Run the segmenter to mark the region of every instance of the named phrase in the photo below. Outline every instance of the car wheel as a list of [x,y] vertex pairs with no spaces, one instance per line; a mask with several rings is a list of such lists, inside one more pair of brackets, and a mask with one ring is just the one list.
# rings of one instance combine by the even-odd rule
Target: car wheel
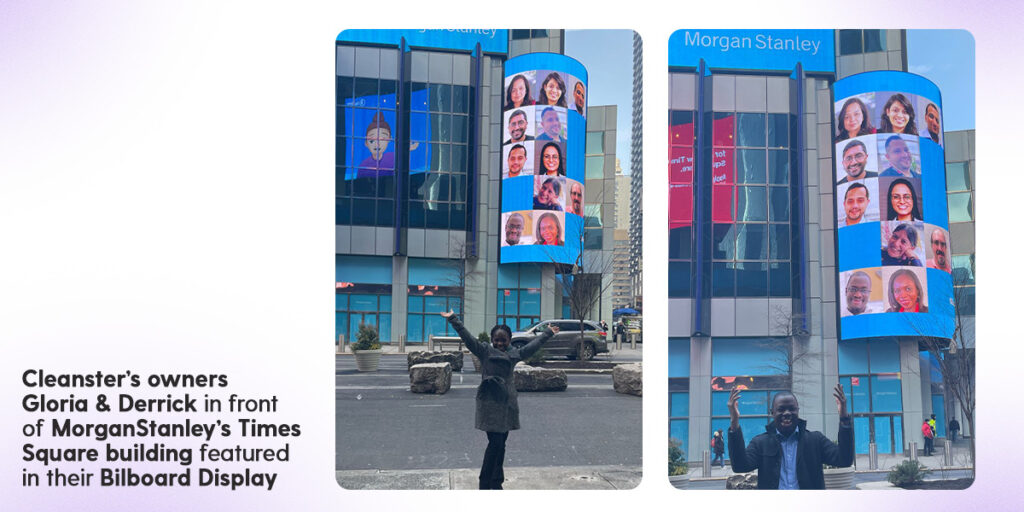
[[592,343],[586,342],[579,351],[579,359],[586,361],[592,360],[596,352]]

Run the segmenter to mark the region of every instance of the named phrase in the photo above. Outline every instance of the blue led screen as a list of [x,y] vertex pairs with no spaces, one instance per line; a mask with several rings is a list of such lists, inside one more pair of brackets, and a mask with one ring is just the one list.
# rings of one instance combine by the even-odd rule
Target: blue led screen
[[505,67],[501,140],[501,224],[500,263],[532,262],[576,264],[582,250],[585,178],[584,158],[587,75],[586,70],[579,62],[560,54],[538,53],[524,55],[508,60]]
[[479,42],[482,52],[506,54],[508,47],[508,30],[502,29],[421,29],[403,30],[381,29],[350,29],[342,32],[338,35],[337,40],[347,42],[383,44],[397,46],[404,37],[408,46],[413,47],[463,50],[472,51]]
[[951,245],[948,223],[940,93],[935,84],[917,75],[890,70],[857,74],[835,82],[833,125],[841,339],[887,336],[918,336],[951,337],[953,329],[953,290],[951,274]]

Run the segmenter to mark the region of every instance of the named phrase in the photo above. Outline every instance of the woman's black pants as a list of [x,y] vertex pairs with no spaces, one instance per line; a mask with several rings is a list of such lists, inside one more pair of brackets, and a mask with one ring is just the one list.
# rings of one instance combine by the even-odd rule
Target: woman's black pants
[[484,456],[483,463],[479,478],[479,489],[502,489],[502,484],[504,480],[503,465],[505,453],[505,444],[508,436],[508,432],[486,432],[488,443]]

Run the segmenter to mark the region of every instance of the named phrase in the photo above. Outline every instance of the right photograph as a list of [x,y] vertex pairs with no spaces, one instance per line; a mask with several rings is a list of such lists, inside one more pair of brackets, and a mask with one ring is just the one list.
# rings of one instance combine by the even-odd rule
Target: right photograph
[[975,159],[974,38],[964,30],[725,30],[681,29],[669,39],[669,270],[668,301],[669,480],[678,489],[965,489],[975,481]]

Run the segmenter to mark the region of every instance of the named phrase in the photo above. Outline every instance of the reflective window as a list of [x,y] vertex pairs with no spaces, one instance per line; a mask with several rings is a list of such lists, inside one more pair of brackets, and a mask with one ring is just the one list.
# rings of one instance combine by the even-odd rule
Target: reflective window
[[969,191],[964,193],[952,193],[948,195],[949,222],[968,222],[973,220],[973,212],[972,195]]

